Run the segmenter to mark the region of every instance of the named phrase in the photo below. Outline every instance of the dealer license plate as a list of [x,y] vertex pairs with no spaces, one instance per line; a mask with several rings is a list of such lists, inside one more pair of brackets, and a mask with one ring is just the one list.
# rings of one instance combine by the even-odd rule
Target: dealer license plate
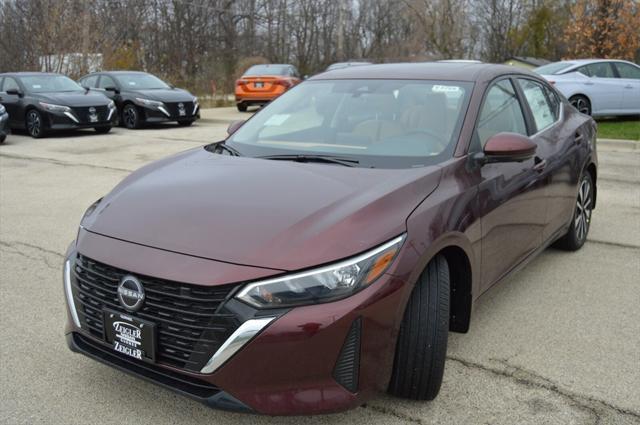
[[264,83],[262,82],[255,82],[254,85],[255,88],[262,88],[264,87]]
[[105,336],[106,340],[112,347],[115,351],[140,360],[155,361],[155,324],[116,311],[105,309],[104,312]]

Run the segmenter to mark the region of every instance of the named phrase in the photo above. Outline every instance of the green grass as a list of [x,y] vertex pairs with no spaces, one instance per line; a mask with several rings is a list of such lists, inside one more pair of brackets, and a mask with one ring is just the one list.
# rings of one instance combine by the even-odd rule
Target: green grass
[[608,119],[598,119],[598,138],[621,139],[640,141],[640,117],[635,115],[635,117]]

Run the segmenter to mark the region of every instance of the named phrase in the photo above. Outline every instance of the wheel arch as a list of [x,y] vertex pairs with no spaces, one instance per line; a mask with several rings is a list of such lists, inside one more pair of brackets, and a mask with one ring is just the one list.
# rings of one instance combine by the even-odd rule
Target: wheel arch
[[465,251],[457,245],[450,245],[440,250],[433,258],[442,255],[445,259],[449,267],[450,281],[450,331],[462,333],[466,333],[469,329],[472,306],[472,272],[471,263]]
[[23,129],[27,129],[27,116],[30,111],[34,110],[39,113],[43,123],[45,129],[50,129],[51,125],[49,118],[49,114],[44,112],[34,104],[31,103],[24,107]]

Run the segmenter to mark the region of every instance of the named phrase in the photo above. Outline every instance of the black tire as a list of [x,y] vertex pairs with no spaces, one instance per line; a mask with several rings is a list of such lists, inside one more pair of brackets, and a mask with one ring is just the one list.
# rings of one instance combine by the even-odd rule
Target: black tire
[[572,105],[580,112],[587,115],[591,115],[592,110],[591,108],[591,104],[589,100],[586,96],[580,95],[573,95],[569,100]]
[[178,120],[178,125],[183,127],[187,127],[192,125],[195,122],[192,120],[180,120],[179,122]]
[[578,193],[576,199],[576,205],[569,229],[567,233],[555,243],[556,247],[569,251],[575,251],[581,248],[586,241],[590,227],[594,198],[594,187],[591,175],[587,170],[581,178],[578,187]]
[[399,333],[392,376],[388,390],[391,395],[417,400],[433,400],[439,392],[443,378],[448,340],[450,297],[450,280],[449,269],[446,259],[442,256],[438,256],[430,262],[421,275],[409,299]]
[[246,112],[248,107],[248,105],[244,103],[238,103],[237,106],[238,111],[241,112]]
[[129,129],[136,129],[140,128],[141,124],[140,114],[136,106],[132,104],[126,104],[123,109],[122,116],[121,120],[125,127]]
[[105,134],[110,132],[112,128],[111,126],[106,126],[108,127],[95,127],[94,130],[99,134]]
[[4,142],[6,139],[6,135],[0,135],[0,144],[4,143]]
[[31,109],[26,112],[25,118],[25,125],[28,133],[31,137],[36,138],[43,138],[46,134],[45,127],[43,118],[39,111],[35,109]]

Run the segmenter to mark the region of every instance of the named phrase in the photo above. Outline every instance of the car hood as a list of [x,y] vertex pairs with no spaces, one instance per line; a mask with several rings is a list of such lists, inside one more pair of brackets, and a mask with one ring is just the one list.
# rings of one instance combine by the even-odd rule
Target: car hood
[[75,91],[73,92],[66,92],[38,93],[36,94],[37,98],[45,102],[60,105],[72,107],[102,106],[106,106],[111,100],[102,94],[90,91]]
[[160,101],[165,102],[192,102],[195,97],[186,91],[181,89],[152,89],[150,90],[131,90],[130,92],[135,96],[147,99]]
[[369,169],[323,164],[290,162],[213,154],[202,148],[197,148],[148,165],[130,175],[102,200],[94,211],[83,219],[82,227],[91,232],[138,244],[194,256],[231,263],[283,270],[297,270],[348,257],[365,251],[406,231],[406,219],[419,203],[437,187],[441,172],[438,166],[401,170]]

